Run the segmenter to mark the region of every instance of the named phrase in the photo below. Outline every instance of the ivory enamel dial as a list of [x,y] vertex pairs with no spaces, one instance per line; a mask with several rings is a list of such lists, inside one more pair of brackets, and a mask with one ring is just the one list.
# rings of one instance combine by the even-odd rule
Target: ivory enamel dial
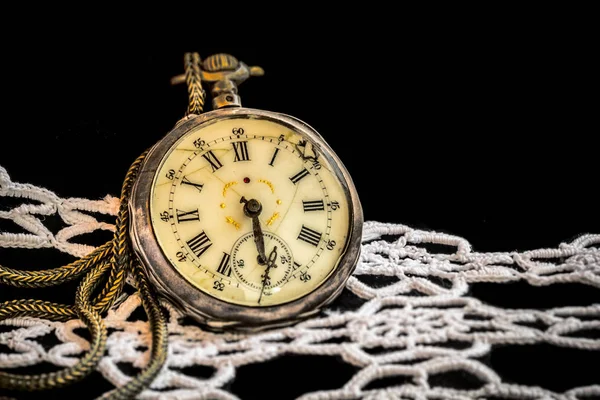
[[312,128],[293,118],[269,112],[240,108],[209,112],[179,125],[150,153],[134,190],[132,235],[134,246],[153,280],[161,292],[202,320],[236,324],[255,324],[289,320],[317,309],[337,295],[357,262],[362,214],[354,188],[346,170],[330,148]]

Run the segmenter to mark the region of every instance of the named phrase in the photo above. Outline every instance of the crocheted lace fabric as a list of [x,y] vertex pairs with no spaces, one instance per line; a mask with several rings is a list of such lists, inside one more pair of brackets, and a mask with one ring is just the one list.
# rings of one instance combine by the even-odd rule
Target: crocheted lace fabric
[[[536,286],[575,283],[600,288],[600,235],[584,235],[569,243],[562,243],[556,248],[519,252],[475,253],[467,240],[457,236],[413,229],[403,225],[367,221],[365,226],[361,260],[345,289],[362,300],[343,310],[330,307],[319,316],[290,327],[253,334],[219,334],[208,332],[182,318],[178,311],[164,303],[169,315],[170,346],[167,364],[153,384],[138,397],[145,399],[164,398],[193,399],[236,399],[235,395],[225,389],[236,377],[236,372],[241,366],[267,362],[280,356],[293,354],[336,357],[341,362],[353,366],[357,372],[339,389],[305,393],[301,399],[463,399],[496,397],[516,399],[580,399],[600,396],[600,385],[577,387],[560,394],[538,386],[517,385],[503,381],[499,373],[480,360],[496,346],[546,344],[576,349],[600,350],[600,339],[579,332],[600,329],[600,304],[542,309],[501,308],[487,304],[469,294],[470,285],[479,282],[522,282]],[[93,247],[77,242],[78,236],[98,230],[113,230],[115,226],[97,220],[97,215],[116,215],[119,201],[110,195],[101,200],[60,197],[48,190],[31,185],[11,182],[6,170],[0,166],[0,218],[10,220],[23,230],[19,233],[0,233],[0,248],[51,248],[76,256],[86,255]],[[0,368],[5,370],[45,363],[63,367],[72,365],[88,348],[88,342],[74,331],[84,325],[76,319],[62,324],[31,317],[1,321],[0,344],[11,350],[0,354]],[[149,358],[150,334],[147,323],[130,317],[141,305],[135,290],[129,290],[105,318],[109,328],[108,349],[98,368],[103,377],[115,385],[123,385],[130,378],[118,365],[126,362],[141,369]],[[479,387],[463,389],[430,384],[432,376],[458,370],[463,376],[480,381]],[[204,366],[215,370],[210,377],[195,377],[185,373],[183,367]],[[44,218],[57,214],[65,224],[57,233],[44,226]],[[11,267],[20,267],[4,250],[0,255],[0,264]],[[55,335],[52,347],[40,343],[47,335]],[[371,388],[370,384],[383,378],[390,384]]]

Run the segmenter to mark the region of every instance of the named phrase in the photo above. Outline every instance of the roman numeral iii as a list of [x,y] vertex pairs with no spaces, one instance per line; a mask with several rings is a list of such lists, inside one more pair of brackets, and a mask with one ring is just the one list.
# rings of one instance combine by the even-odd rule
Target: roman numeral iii
[[223,256],[217,269],[217,272],[228,277],[230,277],[231,273],[230,259],[230,255],[224,252],[223,251]]
[[324,204],[323,200],[307,201],[303,200],[303,206],[304,212],[317,211],[319,211],[324,210]]
[[242,141],[240,142],[233,142],[232,144],[235,154],[234,162],[243,161],[248,161],[250,160],[248,150],[248,142],[246,141]]
[[300,240],[304,241],[316,247],[319,243],[321,239],[322,234],[319,232],[307,227],[303,225],[297,239]]
[[193,238],[188,241],[187,240],[187,244],[192,251],[198,258],[202,256],[212,245],[212,243],[204,231]]
[[223,166],[221,162],[219,160],[214,154],[212,150],[211,150],[201,156],[207,160],[208,161],[212,168],[212,172],[214,172]]

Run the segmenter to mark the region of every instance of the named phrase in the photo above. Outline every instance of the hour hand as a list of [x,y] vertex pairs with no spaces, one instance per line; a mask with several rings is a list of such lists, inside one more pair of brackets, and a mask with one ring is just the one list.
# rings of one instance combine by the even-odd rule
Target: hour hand
[[244,203],[244,214],[252,219],[254,241],[256,245],[258,254],[259,255],[258,260],[261,265],[266,264],[267,259],[265,249],[264,239],[260,223],[259,216],[262,210],[262,205],[258,200],[254,199],[247,200],[244,196],[240,199],[240,203]]

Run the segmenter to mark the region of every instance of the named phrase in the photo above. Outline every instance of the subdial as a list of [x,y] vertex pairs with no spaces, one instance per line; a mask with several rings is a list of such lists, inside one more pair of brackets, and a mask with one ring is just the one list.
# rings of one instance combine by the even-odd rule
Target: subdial
[[242,284],[259,292],[263,290],[267,296],[280,290],[280,287],[285,284],[292,271],[293,257],[291,250],[284,240],[275,234],[267,231],[263,232],[265,247],[265,251],[267,255],[276,254],[276,258],[270,267],[257,256],[257,252],[254,240],[254,233],[248,233],[242,236],[237,240],[232,249],[231,263],[234,273]]

